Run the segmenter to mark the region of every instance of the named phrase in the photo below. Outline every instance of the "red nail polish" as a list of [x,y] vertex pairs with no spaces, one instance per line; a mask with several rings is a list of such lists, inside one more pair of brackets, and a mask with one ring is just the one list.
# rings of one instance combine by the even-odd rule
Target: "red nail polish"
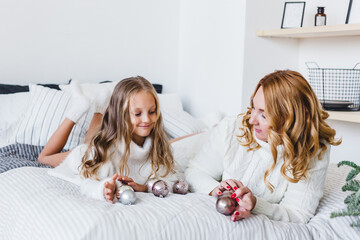
[[220,191],[219,190],[218,195],[221,195],[223,193]]
[[230,186],[225,187],[228,189],[230,189]]
[[234,194],[231,195],[231,198],[235,198],[236,196],[235,192]]
[[239,212],[236,212],[233,214],[238,215],[239,215]]
[[234,199],[238,202],[241,200],[238,198]]
[[238,189],[235,185],[233,189],[236,190]]

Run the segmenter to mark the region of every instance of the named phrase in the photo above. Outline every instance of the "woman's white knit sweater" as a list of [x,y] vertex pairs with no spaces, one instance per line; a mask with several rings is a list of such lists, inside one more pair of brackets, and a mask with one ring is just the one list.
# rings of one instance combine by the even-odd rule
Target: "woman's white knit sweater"
[[307,178],[296,183],[289,183],[281,174],[280,169],[284,161],[282,157],[283,150],[282,146],[278,146],[278,158],[276,162],[276,166],[267,179],[275,188],[272,194],[263,181],[265,172],[273,163],[273,159],[269,144],[257,139],[256,140],[262,148],[254,151],[247,151],[247,149],[239,144],[237,136],[240,134],[241,118],[230,117],[225,119],[215,128],[211,132],[209,138],[195,158],[190,162],[185,174],[187,180],[192,191],[208,194],[219,185],[219,181],[229,179],[235,179],[239,180],[253,192],[257,199],[256,205],[251,213],[267,215],[271,219],[291,222],[306,223],[314,215],[320,199],[323,195],[323,186],[329,161],[330,145],[327,145],[328,148],[320,161],[317,156],[311,160],[309,171]]
[[[119,168],[121,158],[124,151],[124,144],[118,144],[114,152],[106,163],[99,168],[97,176],[100,180],[99,181],[88,178],[81,177],[80,188],[81,193],[89,197],[101,200],[105,200],[104,195],[104,183],[110,180],[112,176],[116,173],[118,173],[120,177]],[[129,172],[128,177],[132,178],[136,183],[145,185],[148,178],[152,173],[151,162],[148,156],[151,145],[151,139],[147,137],[142,147],[139,146],[132,141],[130,145],[130,155],[127,164],[129,168]],[[82,144],[72,150],[65,160],[56,168],[63,169],[68,169],[75,175],[79,175],[80,170],[79,167],[82,159],[88,146],[87,144]],[[158,178],[164,180],[169,184],[170,191],[172,188],[172,183],[177,179],[175,174],[169,173],[166,178]],[[163,174],[164,169],[160,169],[158,176]],[[121,182],[117,182],[117,187],[121,186]]]

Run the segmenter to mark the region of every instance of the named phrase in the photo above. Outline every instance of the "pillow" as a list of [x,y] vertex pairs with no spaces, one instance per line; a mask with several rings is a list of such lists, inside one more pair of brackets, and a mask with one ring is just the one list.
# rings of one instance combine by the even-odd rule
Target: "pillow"
[[174,109],[161,109],[161,111],[163,118],[164,128],[166,132],[169,136],[171,138],[176,138],[192,134],[201,132],[208,129],[208,128],[204,123],[190,115],[190,114],[182,110]]
[[201,133],[200,133],[180,140],[173,143],[170,145],[172,146],[174,159],[177,165],[178,170],[180,173],[184,173],[189,161],[195,157],[196,155],[200,150],[202,146],[205,142],[209,134],[209,131]]
[[170,93],[166,94],[158,94],[159,101],[160,103],[160,107],[162,111],[165,110],[177,110],[182,111],[183,109],[182,103],[180,98],[178,94],[173,93]]
[[[29,92],[29,86],[27,85],[20,85],[4,84],[0,84],[0,94],[8,94],[22,92]],[[59,85],[57,84],[38,84],[40,85],[54,89],[60,90]]]
[[[4,131],[12,125],[19,121],[20,117],[23,115],[27,108],[29,101],[30,97],[30,93],[28,92],[19,92],[21,93],[7,94],[0,94],[0,111],[2,115],[0,119],[0,132]],[[2,134],[1,137],[3,137]]]
[[[24,116],[19,123],[17,130],[14,137],[14,142],[28,144],[44,146],[55,131],[65,118],[65,112],[70,100],[70,94],[63,91],[60,91],[37,85],[29,84],[30,92],[30,104]],[[71,149],[84,142],[85,136],[93,116],[92,110],[84,115],[74,127],[69,137],[64,149]]]

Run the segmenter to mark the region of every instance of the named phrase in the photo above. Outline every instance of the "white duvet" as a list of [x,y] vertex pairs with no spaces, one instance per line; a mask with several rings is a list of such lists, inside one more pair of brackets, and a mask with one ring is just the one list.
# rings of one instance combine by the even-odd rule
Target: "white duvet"
[[341,168],[331,164],[325,186],[324,196],[317,211],[316,216],[312,218],[308,224],[297,224],[273,221],[262,215],[253,215],[248,219],[236,222],[231,222],[230,217],[222,215],[216,211],[215,206],[216,199],[206,195],[190,193],[186,195],[171,194],[164,198],[159,198],[150,193],[137,193],[137,201],[135,205],[127,206],[120,203],[112,204],[88,198],[80,195],[78,186],[47,174],[47,169],[37,168],[19,168],[0,174],[0,239],[302,239],[357,239],[360,235],[360,230],[349,226],[356,219],[352,217],[338,217],[330,220],[330,212],[344,208],[343,199],[348,195],[340,190],[349,169]]

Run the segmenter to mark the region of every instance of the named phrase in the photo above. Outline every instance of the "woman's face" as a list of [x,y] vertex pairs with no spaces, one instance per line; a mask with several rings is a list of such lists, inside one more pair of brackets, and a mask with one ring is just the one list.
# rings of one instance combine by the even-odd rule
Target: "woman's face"
[[155,124],[157,117],[156,107],[155,100],[151,93],[145,91],[141,91],[133,96],[130,101],[129,110],[133,133],[132,136],[132,140],[137,144],[141,146],[144,142],[145,138],[149,135]]
[[253,99],[253,106],[251,114],[251,119],[250,117],[249,123],[253,125],[253,127],[256,137],[261,140],[267,142],[268,139],[269,125],[266,119],[265,114],[265,102],[264,95],[262,87],[260,87],[256,93]]

